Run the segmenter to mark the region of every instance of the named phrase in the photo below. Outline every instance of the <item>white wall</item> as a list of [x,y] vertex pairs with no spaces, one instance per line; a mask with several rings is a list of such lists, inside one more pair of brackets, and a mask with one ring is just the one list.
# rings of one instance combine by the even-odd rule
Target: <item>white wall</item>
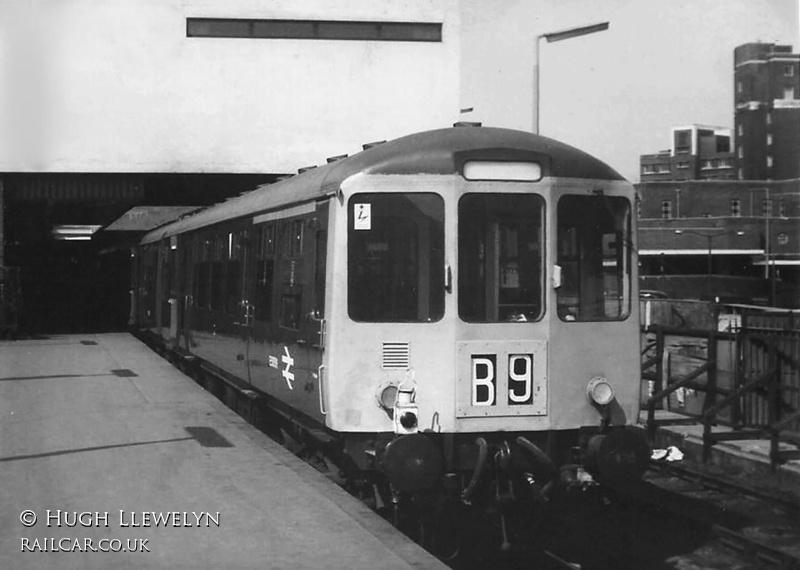
[[[392,138],[420,130],[448,126],[458,119],[460,50],[458,0],[182,0],[0,0],[0,172],[291,172],[302,166],[322,163],[327,156],[356,152],[362,143]],[[186,38],[186,17],[200,17],[442,22],[443,42],[405,42]]]

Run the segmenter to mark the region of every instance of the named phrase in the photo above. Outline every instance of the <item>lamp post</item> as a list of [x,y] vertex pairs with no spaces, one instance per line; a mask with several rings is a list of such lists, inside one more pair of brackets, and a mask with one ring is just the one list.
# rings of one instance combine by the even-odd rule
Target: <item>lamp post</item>
[[596,24],[554,32],[542,34],[535,36],[534,47],[534,67],[533,71],[534,93],[534,101],[533,134],[539,134],[539,43],[542,38],[546,39],[548,43],[560,41],[589,34],[606,30],[609,28],[609,22],[604,22]]
[[744,231],[713,233],[707,233],[685,229],[676,229],[674,231],[676,235],[691,234],[703,237],[707,239],[707,294],[710,301],[713,297],[712,292],[712,243],[713,239],[722,236],[731,235],[742,236],[746,235]]
[[771,234],[773,231],[777,232],[778,228],[774,226],[771,227],[771,218],[774,217],[778,220],[787,220],[783,207],[779,207],[777,216],[773,216],[773,199],[777,197],[790,196],[798,197],[799,192],[781,192],[777,193],[771,192],[771,188],[766,187],[764,188],[755,188],[751,189],[751,216],[756,216],[754,205],[754,194],[757,192],[764,192],[764,206],[763,210],[764,224],[764,279],[766,280],[769,293],[769,301],[771,305],[776,305],[776,283],[779,279],[776,269],[776,260],[778,256],[778,252],[772,244]]

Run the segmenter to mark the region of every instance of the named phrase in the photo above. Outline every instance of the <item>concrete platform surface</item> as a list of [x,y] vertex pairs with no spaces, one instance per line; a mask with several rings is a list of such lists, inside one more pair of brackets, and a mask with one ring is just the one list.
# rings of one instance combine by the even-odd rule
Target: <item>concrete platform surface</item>
[[442,563],[395,530],[390,525],[309,466],[263,435],[129,334],[55,336],[50,339],[0,342],[0,569],[89,569],[100,568],[173,569],[367,569],[446,568]]

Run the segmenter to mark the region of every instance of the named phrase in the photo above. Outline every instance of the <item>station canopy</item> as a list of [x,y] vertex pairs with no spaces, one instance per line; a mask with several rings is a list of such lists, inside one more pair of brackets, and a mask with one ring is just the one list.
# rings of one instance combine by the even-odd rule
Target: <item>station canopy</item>
[[173,221],[183,216],[198,210],[200,206],[139,206],[130,209],[126,213],[106,227],[103,231],[110,232],[146,232],[165,224]]

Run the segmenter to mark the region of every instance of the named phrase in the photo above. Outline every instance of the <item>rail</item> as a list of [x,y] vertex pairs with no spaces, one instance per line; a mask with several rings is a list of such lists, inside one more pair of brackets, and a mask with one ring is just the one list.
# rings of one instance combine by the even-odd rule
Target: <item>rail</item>
[[[650,396],[642,403],[647,412],[647,432],[653,442],[659,422],[655,410],[669,408],[674,411],[675,395],[691,394],[693,409],[679,409],[677,413],[703,425],[703,460],[708,463],[714,444],[725,441],[751,439],[770,439],[770,464],[773,470],[791,456],[792,452],[782,450],[781,441],[800,442],[800,328],[793,312],[766,316],[762,313],[752,315],[745,312],[737,316],[736,326],[730,331],[694,329],[671,326],[651,325],[642,328],[649,340],[642,355],[642,379],[651,383]],[[693,356],[702,351],[701,358],[683,358],[695,364],[687,371],[685,361],[681,374],[673,374],[669,366],[670,356],[677,356],[682,342],[695,350]],[[714,429],[722,425],[730,429]]]

